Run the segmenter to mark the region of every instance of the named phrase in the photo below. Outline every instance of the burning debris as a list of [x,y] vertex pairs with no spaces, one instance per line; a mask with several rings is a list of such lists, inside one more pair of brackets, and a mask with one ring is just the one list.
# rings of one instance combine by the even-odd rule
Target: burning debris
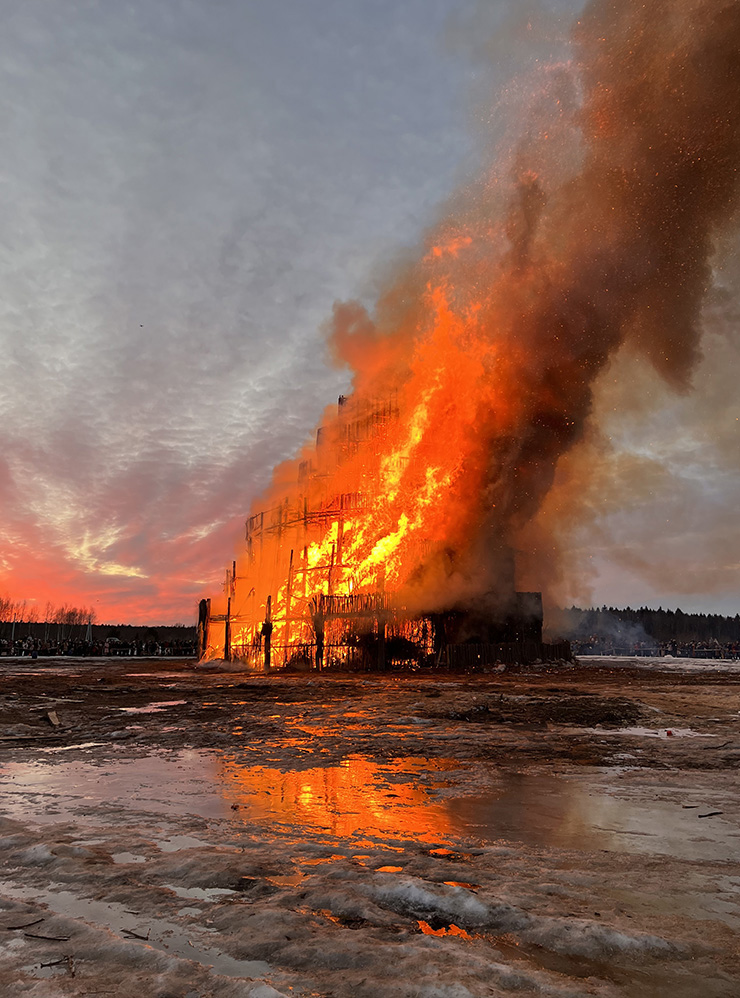
[[517,596],[515,578],[525,564],[533,579],[550,575],[556,553],[550,540],[533,562],[524,537],[552,484],[558,459],[579,441],[592,408],[594,382],[623,343],[642,354],[670,385],[685,389],[699,353],[698,314],[711,277],[714,232],[736,209],[740,152],[740,61],[737,57],[740,3],[683,0],[659,18],[654,4],[590,2],[574,31],[575,63],[546,68],[541,106],[550,107],[499,166],[457,194],[415,261],[406,264],[382,294],[372,316],[357,302],[335,306],[330,342],[338,360],[354,370],[353,393],[327,414],[310,447],[275,471],[273,483],[247,520],[246,551],[227,574],[226,605],[210,618],[208,604],[201,607],[201,652],[239,656],[252,665],[321,665],[351,648],[386,662],[390,643],[406,643],[407,657],[438,659],[444,646],[466,640],[485,645],[539,639],[537,596]]

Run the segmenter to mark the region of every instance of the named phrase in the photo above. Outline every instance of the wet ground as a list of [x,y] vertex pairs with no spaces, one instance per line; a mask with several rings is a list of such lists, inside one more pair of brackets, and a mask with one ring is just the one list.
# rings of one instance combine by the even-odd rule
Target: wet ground
[[589,659],[581,665],[469,676],[255,676],[137,658],[120,660],[0,660],[0,993],[49,997],[98,994],[191,998],[283,995],[451,998],[485,995],[732,996],[739,994],[740,853],[740,669],[737,664]]

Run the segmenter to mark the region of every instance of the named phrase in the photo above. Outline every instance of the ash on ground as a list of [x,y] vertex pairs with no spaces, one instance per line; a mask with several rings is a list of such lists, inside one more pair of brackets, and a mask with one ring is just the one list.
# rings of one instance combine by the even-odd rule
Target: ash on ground
[[482,676],[255,676],[214,668],[200,672],[188,661],[37,660],[0,662],[0,829],[3,869],[0,891],[0,992],[44,998],[105,994],[178,998],[307,996],[343,998],[460,998],[507,995],[734,997],[740,992],[740,906],[738,766],[740,759],[740,668],[737,664],[589,658],[580,664]]

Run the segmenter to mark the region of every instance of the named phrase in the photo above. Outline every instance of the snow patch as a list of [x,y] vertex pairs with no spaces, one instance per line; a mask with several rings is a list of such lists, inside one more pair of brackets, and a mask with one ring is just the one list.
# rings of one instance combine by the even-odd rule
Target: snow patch
[[413,878],[385,877],[381,884],[369,887],[369,892],[381,905],[401,914],[424,920],[441,919],[449,924],[453,923],[467,930],[484,928],[499,932],[510,932],[524,927],[527,922],[526,914],[507,904],[487,905],[466,889],[458,887],[447,887],[443,890],[434,890],[431,883]]
[[579,919],[567,920],[544,919],[524,933],[527,941],[566,955],[595,959],[611,958],[621,954],[642,957],[662,957],[679,953],[678,947],[654,935],[630,935],[590,921]]
[[56,858],[46,845],[42,843],[38,843],[30,847],[11,854],[10,858],[12,865],[23,866],[44,866],[54,862]]

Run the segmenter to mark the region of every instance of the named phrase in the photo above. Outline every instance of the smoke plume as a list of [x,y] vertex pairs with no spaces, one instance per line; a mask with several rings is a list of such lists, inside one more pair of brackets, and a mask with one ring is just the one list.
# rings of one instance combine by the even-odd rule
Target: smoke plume
[[[456,387],[425,432],[451,438],[449,423],[464,427],[463,457],[448,484],[445,551],[454,550],[454,565],[432,560],[413,581],[419,589],[457,583],[480,588],[495,583],[496,551],[516,543],[518,532],[532,519],[550,488],[558,459],[580,439],[592,407],[595,380],[622,343],[629,342],[674,389],[686,390],[700,353],[698,316],[710,283],[714,234],[733,217],[737,202],[740,143],[740,4],[690,0],[677,3],[599,0],[589,4],[573,30],[574,59],[568,79],[580,97],[574,114],[561,113],[562,95],[553,89],[550,123],[540,117],[508,159],[508,177],[498,167],[456,196],[417,263],[411,264],[383,294],[372,317],[354,303],[336,308],[333,343],[339,356],[354,367],[356,392],[373,396],[395,386],[411,403],[404,415],[409,419],[419,396],[405,391],[436,350],[440,377]],[[577,169],[564,177],[548,159],[548,141],[569,134],[581,157]],[[446,322],[451,328],[451,343],[439,331]],[[495,578],[485,578],[485,563]]]
[[[357,592],[386,587],[400,593],[406,605],[429,611],[488,599],[513,588],[513,551],[530,545],[529,569],[544,579],[558,575],[545,519],[535,543],[531,525],[551,488],[558,463],[586,434],[598,377],[625,343],[673,390],[686,391],[700,355],[699,313],[710,286],[715,235],[735,216],[740,155],[740,2],[736,0],[591,0],[572,30],[572,62],[541,70],[535,114],[521,126],[519,139],[480,178],[455,193],[415,259],[406,260],[379,296],[372,315],[356,301],[335,306],[330,339],[337,361],[353,369],[353,395],[339,415],[327,413],[320,440],[339,452],[357,425],[387,399],[397,418],[336,465],[318,455],[320,475],[301,486],[296,463],[278,470],[272,492],[257,506],[279,508],[278,534],[289,526],[291,509],[318,509],[338,495],[370,494],[369,507],[303,544],[303,562],[276,551],[270,558],[270,577],[257,582],[257,595],[295,591],[295,571],[303,571],[303,596],[308,598],[307,575],[330,557],[329,581],[310,576],[317,591]],[[300,458],[304,469],[314,458],[309,447]],[[599,437],[589,430],[593,454]]]

